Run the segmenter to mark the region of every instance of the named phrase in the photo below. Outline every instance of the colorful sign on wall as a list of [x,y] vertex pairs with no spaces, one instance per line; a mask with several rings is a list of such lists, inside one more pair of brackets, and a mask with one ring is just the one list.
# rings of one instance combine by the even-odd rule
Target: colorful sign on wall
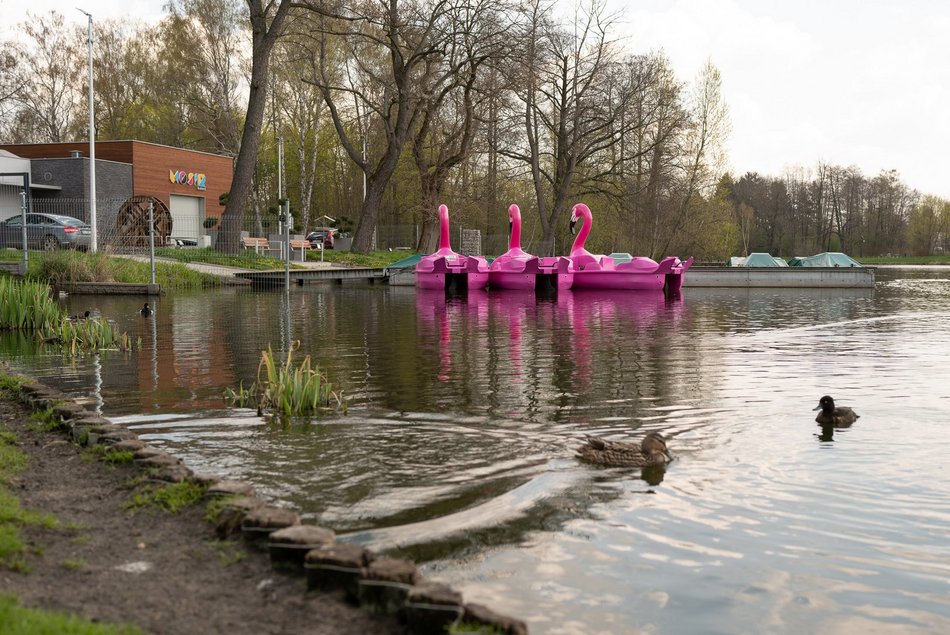
[[174,184],[187,185],[192,185],[198,190],[202,191],[206,190],[206,175],[202,173],[196,173],[186,172],[182,170],[176,171],[170,169],[169,174],[170,182]]

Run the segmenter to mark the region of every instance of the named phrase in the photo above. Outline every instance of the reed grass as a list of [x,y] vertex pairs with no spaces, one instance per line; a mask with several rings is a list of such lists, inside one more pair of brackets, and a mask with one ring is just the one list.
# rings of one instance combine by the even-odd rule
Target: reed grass
[[63,316],[61,309],[51,297],[49,288],[46,284],[29,281],[17,281],[11,278],[0,278],[0,329],[19,331],[42,331],[56,326]]
[[[84,282],[113,282],[142,284],[150,282],[150,263],[123,257],[111,256],[101,251],[93,253],[68,250],[56,250],[49,252],[30,252],[28,279],[57,286],[67,283]],[[216,286],[220,285],[219,277],[189,269],[183,263],[156,262],[156,283],[167,289],[181,290]],[[16,260],[22,257],[22,251],[0,248],[0,260]]]
[[295,342],[291,347],[283,363],[279,363],[270,346],[262,354],[258,369],[256,383],[246,389],[242,383],[237,390],[227,389],[224,397],[232,403],[242,407],[255,406],[260,410],[268,410],[280,416],[301,416],[314,414],[334,406],[341,408],[345,411],[345,402],[341,393],[333,392],[331,384],[307,354],[299,364],[294,363],[294,353],[299,347],[299,342]]
[[127,333],[119,333],[109,321],[92,318],[71,320],[52,298],[47,284],[33,280],[18,281],[8,278],[0,278],[0,330],[27,331],[35,332],[44,342],[60,344],[67,353],[74,355],[84,351],[94,351],[107,349],[132,350],[136,343]]

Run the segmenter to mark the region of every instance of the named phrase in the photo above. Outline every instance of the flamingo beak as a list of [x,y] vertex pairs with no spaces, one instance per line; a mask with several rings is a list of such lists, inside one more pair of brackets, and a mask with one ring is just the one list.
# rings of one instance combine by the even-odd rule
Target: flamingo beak
[[513,226],[513,222],[510,218],[509,222],[509,226],[508,235],[509,241],[511,238]]
[[577,223],[577,219],[576,217],[572,215],[569,226],[571,235],[575,235],[575,228]]

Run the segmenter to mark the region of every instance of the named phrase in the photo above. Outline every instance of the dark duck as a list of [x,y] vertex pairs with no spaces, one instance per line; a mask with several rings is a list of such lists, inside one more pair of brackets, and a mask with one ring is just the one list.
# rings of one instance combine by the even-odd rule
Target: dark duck
[[576,452],[576,456],[583,460],[605,466],[614,467],[647,467],[664,465],[674,458],[669,454],[664,436],[657,432],[651,432],[644,437],[640,444],[607,440],[597,437],[588,437],[585,445],[581,446]]
[[148,317],[152,315],[153,311],[150,307],[148,303],[145,303],[143,307],[140,311],[140,314],[144,317]]
[[813,409],[822,411],[816,416],[816,422],[823,425],[847,426],[854,423],[859,416],[850,407],[836,407],[832,397],[825,395],[819,401],[819,405]]

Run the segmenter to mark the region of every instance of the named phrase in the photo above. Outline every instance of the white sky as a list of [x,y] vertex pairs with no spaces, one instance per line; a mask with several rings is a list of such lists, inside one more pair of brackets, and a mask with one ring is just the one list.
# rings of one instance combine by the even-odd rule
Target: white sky
[[[950,199],[950,99],[950,1],[935,0],[610,0],[610,4],[625,11],[621,29],[630,50],[637,52],[663,48],[681,80],[693,80],[708,58],[721,70],[724,96],[730,109],[732,128],[728,149],[731,168],[737,176],[748,170],[779,177],[788,166],[814,167],[819,161],[858,166],[869,177],[884,169],[896,169],[910,187]],[[26,11],[43,14],[55,8],[79,25],[87,19],[74,8],[81,7],[98,19],[127,16],[150,22],[161,17],[163,0],[0,0],[0,36],[8,37],[11,27],[26,19]]]

